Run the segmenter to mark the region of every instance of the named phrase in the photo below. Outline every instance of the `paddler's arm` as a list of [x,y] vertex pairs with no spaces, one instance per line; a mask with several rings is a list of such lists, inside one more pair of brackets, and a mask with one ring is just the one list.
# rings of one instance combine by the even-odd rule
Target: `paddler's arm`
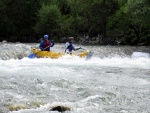
[[41,41],[39,47],[42,51],[43,50],[42,45],[43,45],[43,41]]
[[54,45],[54,41],[52,41],[54,40],[50,41],[50,47],[53,47]]
[[72,49],[75,51],[80,49],[78,48],[77,48],[73,45],[72,44]]
[[65,54],[67,51],[69,45],[71,45],[67,42],[66,41],[65,48]]
[[75,48],[75,51],[81,49],[81,47],[77,48]]

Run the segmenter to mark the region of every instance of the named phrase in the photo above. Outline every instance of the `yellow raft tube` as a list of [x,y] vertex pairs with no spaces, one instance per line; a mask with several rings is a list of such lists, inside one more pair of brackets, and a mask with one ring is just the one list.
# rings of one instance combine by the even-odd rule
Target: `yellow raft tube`
[[[67,54],[51,51],[41,51],[40,49],[32,48],[31,49],[32,53],[36,56],[34,57],[43,58],[49,58],[56,59],[65,55]],[[90,51],[88,50],[81,52],[77,54],[70,54],[71,56],[75,56],[84,57],[90,53]]]

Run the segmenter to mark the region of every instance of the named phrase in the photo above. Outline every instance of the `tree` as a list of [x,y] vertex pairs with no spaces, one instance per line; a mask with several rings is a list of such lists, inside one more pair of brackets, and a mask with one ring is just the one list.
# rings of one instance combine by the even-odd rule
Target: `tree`
[[118,38],[117,39],[118,41],[122,43],[131,45],[135,45],[139,43],[143,43],[144,44],[149,45],[148,42],[149,44],[148,40],[150,40],[148,35],[150,32],[148,29],[149,29],[150,25],[149,26],[150,20],[149,21],[150,10],[149,5],[150,5],[148,0],[127,0],[129,1],[124,4],[120,5],[120,9],[116,11],[116,13],[112,16],[109,19],[108,25],[110,29],[116,29],[112,31],[117,33],[113,36]]
[[135,24],[139,24],[139,25],[147,28],[148,26],[150,29],[150,1],[148,0],[129,0],[127,6],[127,8],[126,13],[128,14]]
[[17,38],[18,42],[19,41],[24,38],[20,38],[27,35],[28,36],[32,34],[33,32],[33,25],[35,24],[36,16],[37,15],[35,15],[39,6],[39,0],[31,0],[33,1],[27,0],[14,0],[16,1],[10,0],[0,0],[0,6],[1,4],[0,10],[1,22],[1,28],[0,30],[2,34],[0,35],[5,35],[7,37],[13,36]]
[[129,0],[127,4],[126,10],[125,12],[128,16],[129,17],[128,20],[129,18],[132,22],[131,26],[130,27],[133,31],[134,35],[135,33],[134,42],[138,44],[139,43],[144,43],[149,45],[150,43],[150,35],[149,37],[150,30],[149,32],[150,26],[150,1],[148,0]]
[[90,18],[90,22],[92,26],[92,31],[94,27],[94,31],[97,33],[95,34],[102,34],[103,38],[102,36],[102,43],[105,44],[106,44],[107,36],[107,22],[109,17],[113,15],[118,8],[118,3],[114,0],[98,0],[100,1],[95,0],[95,1],[91,3],[91,7],[90,14],[91,14]]
[[38,13],[38,22],[36,24],[35,29],[36,33],[40,34],[47,33],[51,36],[58,35],[60,34],[60,28],[61,12],[59,10],[57,5],[46,5],[44,3]]
[[70,8],[70,14],[73,19],[72,24],[71,24],[72,26],[71,30],[75,33],[80,35],[85,34],[89,35],[91,37],[99,35],[99,34],[103,36],[103,42],[105,43],[107,36],[107,21],[108,17],[109,17],[115,12],[118,7],[118,4],[116,0],[68,0],[69,10]]

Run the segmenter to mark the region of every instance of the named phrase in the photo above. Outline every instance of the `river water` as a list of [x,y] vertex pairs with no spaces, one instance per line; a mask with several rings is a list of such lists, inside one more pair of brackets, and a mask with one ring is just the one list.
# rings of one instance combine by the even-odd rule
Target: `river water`
[[[48,111],[54,106],[66,106],[72,109],[66,113],[150,113],[150,47],[142,47],[120,46],[93,46],[77,45],[85,49],[90,50],[95,53],[94,54],[91,59],[80,58],[76,56],[76,57],[65,56],[58,59],[38,58],[30,59],[27,57],[31,52],[30,47],[38,47],[37,43],[32,44],[18,43],[0,43],[0,113],[57,113],[57,111]],[[60,52],[64,52],[64,44],[56,44],[51,50]],[[13,111],[18,108],[18,111]]]

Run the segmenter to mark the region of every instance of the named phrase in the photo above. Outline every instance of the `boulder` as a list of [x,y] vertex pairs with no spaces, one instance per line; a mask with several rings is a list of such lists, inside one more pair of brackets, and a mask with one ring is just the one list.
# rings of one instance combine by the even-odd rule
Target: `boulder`
[[50,111],[57,111],[62,113],[66,111],[70,111],[72,109],[70,107],[64,106],[55,106],[51,108]]

